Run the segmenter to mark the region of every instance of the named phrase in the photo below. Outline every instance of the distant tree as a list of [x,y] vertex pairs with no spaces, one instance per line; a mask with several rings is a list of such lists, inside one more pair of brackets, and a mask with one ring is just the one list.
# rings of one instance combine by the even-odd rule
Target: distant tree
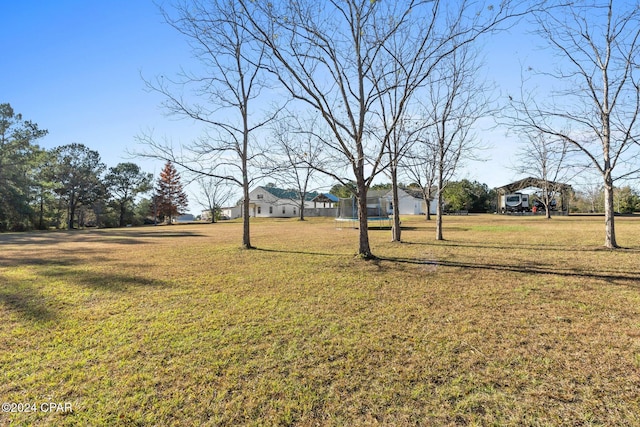
[[[67,224],[69,229],[73,229],[78,208],[84,205],[88,206],[105,196],[105,188],[100,178],[106,166],[101,162],[99,153],[81,144],[75,143],[58,147],[53,150],[54,159],[51,170],[51,179],[55,184],[54,191],[65,204],[67,211]],[[80,226],[83,221],[79,221]]]
[[472,206],[469,212],[479,213],[495,212],[496,194],[495,190],[489,188],[486,183],[481,183],[477,181],[473,181],[471,187],[473,199]]
[[55,160],[51,151],[41,150],[36,156],[35,167],[32,171],[33,175],[33,180],[31,189],[33,202],[32,200],[36,228],[42,230],[47,229],[52,218],[56,210],[56,202],[54,190],[56,184],[52,180],[52,166]]
[[449,183],[443,193],[443,197],[445,206],[449,211],[458,211],[465,210],[469,212],[482,213],[489,211],[494,194],[489,189],[487,185],[475,181],[463,180]]
[[105,177],[105,184],[118,211],[119,217],[118,223],[120,227],[124,227],[127,213],[132,211],[135,198],[138,194],[144,193],[152,189],[153,174],[142,172],[139,166],[134,163],[126,162],[128,163],[121,163],[114,167],[111,167]]
[[382,190],[390,190],[393,188],[393,184],[391,183],[379,183],[371,185],[370,189],[375,191]]
[[538,179],[541,183],[540,192],[538,199],[543,205],[545,209],[545,215],[547,219],[551,218],[551,204],[561,192],[565,184],[571,180],[575,175],[569,161],[572,146],[564,139],[557,140],[541,133],[534,134],[530,132],[524,135],[527,140],[518,153],[519,163],[517,170],[521,174]]
[[412,137],[414,141],[410,146],[408,151],[400,161],[399,167],[402,171],[412,182],[412,186],[420,190],[426,205],[426,220],[431,220],[431,204],[434,200],[437,189],[435,184],[438,176],[438,161],[439,152],[437,144],[429,134],[429,124],[421,120],[422,123],[412,131]]
[[451,182],[443,192],[444,208],[447,211],[455,211],[468,210],[471,205],[471,197],[462,184],[457,182]]
[[340,198],[350,198],[354,196],[356,191],[355,183],[351,182],[346,184],[339,183],[332,186],[329,193],[334,195]]
[[453,178],[463,162],[475,158],[476,152],[482,147],[472,133],[473,125],[481,118],[489,113],[490,103],[487,97],[488,89],[485,83],[476,75],[480,65],[477,56],[471,45],[463,45],[439,63],[437,69],[429,78],[429,92],[424,101],[424,115],[429,123],[435,124],[426,128],[428,143],[434,152],[434,156],[425,158],[436,162],[429,169],[435,169],[435,182],[437,190],[436,201],[437,216],[436,221],[436,240],[443,240],[442,198],[449,181]]
[[640,196],[637,191],[633,189],[628,185],[623,187],[617,188],[615,193],[614,202],[616,206],[616,211],[622,214],[630,214],[635,212],[640,209]]
[[291,188],[298,196],[298,214],[301,221],[305,221],[305,204],[307,195],[310,191],[318,171],[322,169],[321,157],[322,151],[322,146],[313,132],[309,132],[303,129],[312,129],[316,127],[314,121],[305,121],[293,114],[286,118],[279,120],[273,130],[273,149],[270,155],[271,161],[267,162],[267,172],[272,171],[286,187]]
[[153,212],[154,212],[152,199],[150,198],[143,197],[135,204],[133,213],[134,211],[133,221],[134,225],[141,225],[150,223],[149,217],[153,216]]
[[32,210],[30,204],[30,189],[33,183],[33,170],[37,165],[36,159],[40,149],[33,142],[46,135],[48,131],[39,129],[37,124],[23,119],[21,114],[16,114],[10,104],[4,102],[0,107],[0,231],[11,228],[20,229],[27,227]]
[[219,216],[221,208],[230,199],[232,192],[226,180],[205,176],[199,176],[196,180],[200,189],[199,194],[195,196],[196,202],[208,211],[210,216],[210,222],[215,223],[218,216]]
[[591,183],[591,184],[584,186],[582,193],[581,193],[588,207],[586,212],[593,213],[600,213],[604,212],[604,190],[602,185],[600,184]]
[[154,202],[157,215],[170,223],[177,216],[182,214],[188,205],[188,199],[186,194],[183,189],[180,176],[174,165],[169,160],[161,172],[156,184],[154,198]]

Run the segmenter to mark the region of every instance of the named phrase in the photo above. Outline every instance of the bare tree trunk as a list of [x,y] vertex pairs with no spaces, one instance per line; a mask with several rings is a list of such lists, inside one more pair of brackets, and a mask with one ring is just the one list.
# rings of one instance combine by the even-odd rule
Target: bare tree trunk
[[364,259],[374,259],[375,257],[372,253],[370,248],[368,230],[367,201],[367,189],[364,182],[357,182],[358,190],[358,198],[357,196],[358,204],[359,228],[359,245],[358,256]]
[[301,221],[305,221],[304,211],[305,207],[305,201],[306,193],[301,199],[300,205],[299,208],[299,220]]
[[442,232],[443,224],[443,213],[442,192],[443,184],[441,176],[438,181],[438,190],[436,200],[437,200],[436,213],[436,235],[435,240],[443,240],[443,230]]
[[614,218],[615,213],[614,210],[614,198],[613,183],[611,178],[609,175],[605,180],[604,192],[605,192],[604,202],[605,216],[605,242],[604,246],[611,249],[618,248],[616,240]]
[[[250,222],[249,207],[250,203],[249,194],[249,182],[246,168],[247,167],[243,166],[243,191],[244,195],[243,208],[243,249],[252,249],[253,247],[250,241]],[[242,162],[246,164],[246,158],[244,158]]]
[[398,184],[397,173],[397,168],[393,165],[391,169],[392,187],[393,209],[392,241],[397,242],[401,242],[401,226],[399,208]]

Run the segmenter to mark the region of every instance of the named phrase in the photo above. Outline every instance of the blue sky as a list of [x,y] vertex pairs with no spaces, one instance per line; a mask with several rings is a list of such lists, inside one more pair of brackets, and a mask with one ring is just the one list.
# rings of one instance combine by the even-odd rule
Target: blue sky
[[[165,73],[171,73],[190,61],[190,55],[183,40],[169,27],[163,23],[156,6],[150,1],[42,1],[26,0],[18,2],[5,2],[0,13],[0,38],[5,48],[2,57],[0,85],[1,102],[8,102],[27,119],[33,120],[49,131],[49,135],[39,142],[47,149],[77,141],[99,151],[107,166],[130,160],[126,152],[129,147],[134,149],[134,136],[151,128],[157,133],[188,135],[191,123],[168,119],[160,107],[161,97],[146,91],[142,76],[149,78]],[[163,164],[141,159],[134,159],[147,169],[159,169]]]
[[[135,136],[153,129],[154,135],[185,142],[198,135],[197,129],[191,121],[168,118],[160,106],[162,99],[158,94],[146,92],[142,76],[150,79],[160,75],[175,75],[181,66],[188,68],[193,62],[186,41],[164,21],[151,0],[66,0],[50,1],[23,0],[2,2],[0,9],[0,37],[3,47],[0,62],[0,102],[9,102],[16,111],[49,131],[49,135],[39,142],[46,148],[77,142],[99,151],[104,162],[110,167],[124,161],[135,161],[147,171],[158,174],[163,162],[146,159],[130,159],[126,150],[135,150]],[[518,29],[485,39],[486,75],[496,83],[503,94],[517,89],[520,77],[520,64],[529,60],[535,53]],[[477,180],[493,187],[503,185],[518,177],[508,168],[514,161],[515,137],[506,138],[502,129],[478,133],[492,148],[481,155],[492,160],[485,163],[471,163],[459,176]],[[191,210],[199,211],[192,202]]]

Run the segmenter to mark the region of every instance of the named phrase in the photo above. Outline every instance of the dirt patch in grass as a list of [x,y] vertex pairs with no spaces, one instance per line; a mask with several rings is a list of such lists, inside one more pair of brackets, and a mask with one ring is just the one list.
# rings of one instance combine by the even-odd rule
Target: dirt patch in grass
[[558,218],[483,216],[445,217],[445,241],[434,242],[434,224],[419,218],[403,218],[405,243],[392,243],[389,230],[371,231],[372,248],[379,260],[366,262],[355,257],[357,230],[339,229],[327,219],[254,221],[251,240],[259,250],[240,250],[241,224],[231,221],[216,224],[60,233],[0,235],[0,376],[2,402],[28,403],[69,402],[73,411],[0,413],[0,425],[310,425],[640,425],[640,220],[617,217],[618,242],[627,248],[619,251],[601,250],[602,220],[597,218]]

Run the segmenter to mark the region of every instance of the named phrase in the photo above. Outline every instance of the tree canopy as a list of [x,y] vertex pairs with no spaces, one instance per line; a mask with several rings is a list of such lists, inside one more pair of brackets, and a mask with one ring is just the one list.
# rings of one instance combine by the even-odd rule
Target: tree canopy
[[36,123],[23,119],[21,114],[15,112],[9,103],[2,103],[0,107],[0,231],[11,229],[22,229],[27,227],[33,213],[30,203],[34,197],[31,191],[35,178],[32,173],[41,150],[34,142],[46,135],[48,131],[40,129]]

